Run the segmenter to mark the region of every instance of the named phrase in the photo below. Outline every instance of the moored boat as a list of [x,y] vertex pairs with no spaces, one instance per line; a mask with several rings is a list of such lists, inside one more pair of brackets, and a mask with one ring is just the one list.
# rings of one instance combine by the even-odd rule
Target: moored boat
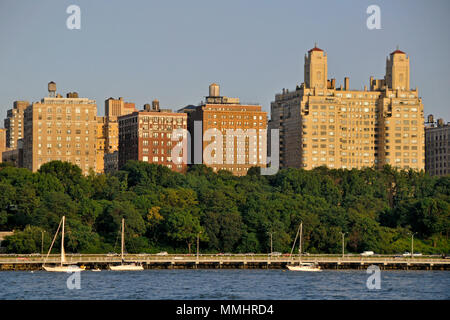
[[143,266],[139,264],[133,263],[126,263],[124,259],[124,233],[125,223],[123,218],[122,220],[122,226],[121,247],[121,264],[119,265],[110,265],[109,268],[112,271],[140,271],[144,270]]
[[[45,260],[43,264],[43,268],[45,271],[52,272],[77,272],[84,271],[86,267],[82,266],[72,265],[67,265],[67,262],[65,254],[64,246],[65,224],[65,216],[63,216],[61,221],[56,232],[53,240]],[[59,230],[61,226],[62,225],[61,248],[61,258],[60,265],[52,266],[46,266],[46,262],[50,253],[57,236]]]
[[317,272],[322,271],[320,267],[317,264],[313,263],[305,263],[301,261],[302,251],[302,222],[301,222],[291,251],[291,256],[295,245],[295,243],[298,236],[300,233],[299,240],[299,260],[298,264],[295,264],[287,265],[288,270],[293,271],[298,271]]

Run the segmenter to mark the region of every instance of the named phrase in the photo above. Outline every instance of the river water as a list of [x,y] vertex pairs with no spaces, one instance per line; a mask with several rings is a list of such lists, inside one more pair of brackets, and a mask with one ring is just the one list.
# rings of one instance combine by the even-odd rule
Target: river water
[[85,271],[77,274],[53,273],[42,271],[8,271],[0,272],[0,299],[140,299],[267,299],[271,300],[286,299],[364,299],[450,299],[450,271],[380,271],[380,289],[367,289],[367,280],[372,275],[363,270],[326,270],[317,273],[295,272],[280,270],[221,270],[148,270],[137,272],[124,272],[104,271],[99,272]]

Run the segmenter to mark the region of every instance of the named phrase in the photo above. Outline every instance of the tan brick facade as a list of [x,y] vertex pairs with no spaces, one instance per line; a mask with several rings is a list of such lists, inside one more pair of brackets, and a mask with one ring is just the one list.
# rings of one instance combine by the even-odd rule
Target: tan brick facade
[[54,160],[67,161],[79,166],[84,174],[88,174],[90,169],[96,171],[96,141],[97,121],[96,117],[97,111],[96,101],[85,98],[64,98],[59,95],[55,97],[49,97],[43,98],[40,102],[36,102],[26,109],[24,115],[25,122],[24,133],[24,146],[23,155],[24,167],[34,171],[38,170],[42,164]]
[[0,164],[2,161],[2,154],[5,150],[6,152],[6,129],[0,128]]
[[[253,166],[266,167],[267,145],[267,113],[261,110],[261,105],[240,104],[239,99],[220,96],[219,91],[219,86],[216,84],[211,84],[208,96],[205,103],[199,106],[189,106],[180,110],[189,114],[188,129],[192,138],[191,161],[195,164],[195,144],[201,142],[201,153],[202,151],[200,162],[208,166],[213,168],[214,171],[227,170],[231,172],[235,175],[246,175],[248,169]],[[208,131],[213,133],[216,130],[222,133],[222,146],[216,146],[211,148],[210,144],[215,142],[215,137],[210,138],[204,134]],[[202,127],[202,136],[200,140],[196,137],[195,126],[196,121],[201,123]],[[227,143],[227,135],[239,134],[241,131],[243,136],[230,138],[234,142]],[[212,157],[216,159],[205,159],[205,154]],[[252,132],[253,129],[255,134],[247,134]],[[217,148],[222,148],[221,153]]]
[[409,58],[400,50],[393,51],[387,59],[386,79],[374,80],[371,76],[369,89],[359,90],[350,89],[349,79],[345,78],[344,87],[336,88],[335,79],[327,80],[327,54],[319,48],[312,48],[305,57],[305,81],[293,91],[285,90],[275,96],[275,101],[271,103],[271,118],[268,129],[280,129],[280,166],[310,169],[320,166],[326,166],[332,168],[344,168],[381,167],[386,164],[403,169],[424,169],[425,163],[423,105],[416,89],[409,89]]
[[105,117],[99,117],[98,122],[97,134],[99,141],[97,145],[97,172],[100,173],[104,172],[105,156],[119,150],[119,136],[118,117],[124,115],[130,114],[137,111],[133,102],[125,102],[121,96],[119,99],[108,98],[105,102]]

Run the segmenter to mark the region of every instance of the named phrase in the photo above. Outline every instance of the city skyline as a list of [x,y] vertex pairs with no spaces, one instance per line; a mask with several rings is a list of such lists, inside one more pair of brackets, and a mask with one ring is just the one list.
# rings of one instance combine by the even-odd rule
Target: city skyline
[[[381,12],[381,30],[369,30],[366,26],[366,8],[372,3],[363,1],[350,8],[342,8],[334,3],[310,4],[287,1],[272,3],[268,2],[230,3],[213,3],[209,6],[201,1],[192,4],[178,3],[176,12],[169,11],[175,2],[159,4],[136,1],[132,7],[118,2],[95,2],[78,1],[82,15],[81,30],[68,30],[64,24],[68,16],[65,10],[72,3],[66,0],[56,4],[44,1],[36,3],[24,1],[23,3],[3,2],[0,6],[1,27],[0,34],[4,49],[0,54],[0,72],[5,76],[0,79],[0,117],[4,118],[15,100],[39,101],[46,91],[45,83],[55,80],[62,95],[73,90],[96,101],[99,108],[98,115],[103,115],[102,102],[109,97],[123,96],[125,100],[135,102],[137,110],[155,98],[160,99],[162,107],[176,110],[189,104],[197,104],[208,94],[204,88],[210,83],[218,82],[225,91],[240,97],[243,102],[259,103],[264,111],[269,112],[273,94],[284,88],[293,89],[303,81],[302,63],[304,54],[316,43],[328,53],[330,67],[328,72],[329,78],[336,78],[337,85],[343,84],[344,77],[350,77],[354,89],[361,90],[369,81],[369,77],[382,78],[385,59],[397,46],[411,57],[411,88],[419,87],[419,96],[423,98],[425,115],[432,114],[437,118],[450,119],[450,112],[446,104],[450,97],[447,87],[450,62],[445,57],[450,48],[448,41],[440,41],[439,32],[448,29],[450,24],[444,17],[450,5],[442,1],[439,6],[428,7],[422,3],[399,2],[393,3],[378,1]],[[315,19],[313,14],[297,18],[304,10],[321,12]],[[329,33],[329,23],[334,23],[343,33]],[[29,23],[23,25],[13,22],[22,16],[27,17]],[[417,23],[426,17],[427,24]]]

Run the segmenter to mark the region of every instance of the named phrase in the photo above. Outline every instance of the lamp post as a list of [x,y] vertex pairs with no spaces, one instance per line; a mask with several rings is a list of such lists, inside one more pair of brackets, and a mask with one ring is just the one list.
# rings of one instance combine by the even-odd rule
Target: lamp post
[[273,250],[273,233],[275,232],[271,231],[266,233],[269,235],[270,235],[270,253],[272,256]]
[[42,230],[41,233],[42,237],[41,238],[41,254],[43,254],[43,250],[44,236],[45,230]]
[[344,258],[345,250],[344,239],[345,233],[341,232],[342,238],[342,258]]
[[416,232],[412,233],[411,234],[411,260],[413,257],[414,239],[414,235],[418,233]]
[[201,232],[198,232],[197,237],[197,260],[199,260],[199,240],[200,234],[203,232],[199,231]]

